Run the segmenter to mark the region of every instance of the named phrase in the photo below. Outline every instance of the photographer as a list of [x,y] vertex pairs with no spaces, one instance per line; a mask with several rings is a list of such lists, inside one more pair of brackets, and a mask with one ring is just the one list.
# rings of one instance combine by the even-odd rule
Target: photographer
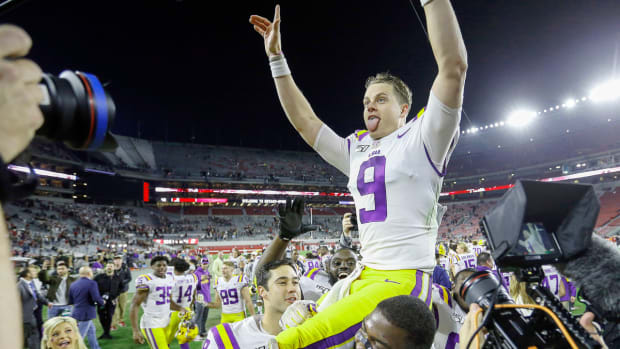
[[[12,160],[25,149],[33,137],[35,131],[43,124],[43,116],[37,105],[43,100],[43,94],[36,84],[41,80],[42,73],[39,67],[30,60],[20,58],[27,54],[32,45],[32,41],[28,34],[20,28],[12,25],[0,25],[0,174],[0,202],[5,202],[7,198],[5,188],[8,183],[8,174],[6,168],[6,163]],[[6,321],[0,329],[0,348],[21,348],[21,339],[22,327],[20,303],[17,288],[13,287],[4,287],[0,297],[0,307],[8,314],[16,314],[12,321]],[[10,245],[7,228],[2,209],[0,209],[0,275],[5,275],[9,282],[16,283],[15,275],[10,260]]]

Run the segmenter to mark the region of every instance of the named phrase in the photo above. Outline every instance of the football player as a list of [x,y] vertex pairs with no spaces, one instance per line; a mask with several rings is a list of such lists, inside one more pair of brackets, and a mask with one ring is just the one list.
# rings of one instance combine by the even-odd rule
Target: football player
[[262,265],[256,272],[258,293],[263,300],[265,308],[264,315],[255,315],[234,323],[223,323],[210,329],[207,337],[203,344],[202,349],[250,348],[268,348],[268,341],[282,331],[279,322],[284,311],[293,303],[301,298],[299,286],[299,279],[294,266],[289,260],[277,260]]
[[434,339],[434,344],[435,348],[439,348],[452,349],[459,348],[459,331],[463,323],[468,312],[468,306],[459,294],[460,288],[465,280],[476,271],[473,269],[463,269],[455,276],[455,286],[452,291],[440,285],[434,284],[432,297],[433,307],[437,330]]
[[[195,297],[198,280],[197,276],[192,273],[186,273],[190,267],[189,263],[182,259],[174,258],[171,262],[174,268],[174,276],[173,276],[175,283],[172,293],[172,298],[176,304],[183,308],[183,311],[172,311],[170,315],[170,320],[167,331],[169,344],[173,341],[180,324],[185,314],[192,306]],[[184,343],[179,345],[181,349],[189,349],[189,343]]]
[[222,269],[222,277],[217,278],[215,283],[216,297],[215,301],[207,304],[208,308],[222,308],[221,319],[221,323],[231,323],[245,319],[244,303],[246,310],[252,315],[256,314],[250,297],[247,280],[241,275],[232,275],[235,265],[229,261],[224,261]]
[[457,256],[451,260],[451,267],[450,265],[452,275],[456,275],[460,271],[464,269],[476,267],[477,258],[475,254],[470,251],[466,243],[460,241],[456,248]]
[[[140,275],[136,280],[136,292],[133,298],[130,312],[130,316],[133,332],[133,341],[139,344],[144,344],[145,338],[151,349],[169,349],[167,328],[170,320],[170,310],[183,311],[184,309],[171,299],[174,285],[174,280],[172,276],[166,274],[169,259],[165,256],[156,256],[151,259],[151,263],[152,273]],[[140,305],[143,309],[143,315],[138,326],[138,316]]]

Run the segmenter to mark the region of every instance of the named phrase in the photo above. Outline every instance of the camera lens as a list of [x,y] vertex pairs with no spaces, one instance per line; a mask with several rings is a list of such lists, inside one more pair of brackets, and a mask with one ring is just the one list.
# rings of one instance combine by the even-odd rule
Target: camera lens
[[52,140],[63,142],[72,148],[80,150],[97,150],[110,151],[116,149],[117,143],[110,132],[115,118],[115,105],[111,97],[96,76],[82,72],[65,70],[58,77],[45,73],[40,85],[46,93],[46,99],[39,105],[44,117],[44,123],[36,134]]
[[486,309],[491,305],[493,299],[493,295],[496,290],[498,292],[496,304],[507,304],[514,303],[509,295],[501,284],[497,276],[487,270],[474,273],[464,281],[459,291],[460,296],[463,298],[468,306],[472,303],[476,303]]

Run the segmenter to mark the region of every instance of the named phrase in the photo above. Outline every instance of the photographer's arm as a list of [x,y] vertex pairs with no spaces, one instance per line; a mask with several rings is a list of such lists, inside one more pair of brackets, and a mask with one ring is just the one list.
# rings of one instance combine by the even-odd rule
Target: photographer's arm
[[[467,348],[467,345],[475,331],[482,321],[482,308],[478,304],[472,303],[469,311],[465,319],[465,321],[461,327],[459,333],[459,347],[462,349]],[[484,338],[480,338],[482,337],[481,331],[477,334],[477,338],[472,341],[472,345],[470,345],[469,349],[481,349],[484,342]]]
[[[18,27],[11,25],[0,25],[0,156],[4,162],[9,162],[19,154],[30,142],[35,132],[43,123],[42,115],[38,105],[43,98],[42,92],[37,85],[42,75],[40,68],[30,60],[22,59],[15,59],[28,53],[32,44],[30,37],[25,31]],[[0,328],[0,348],[21,348],[23,343],[20,298],[16,287],[3,287],[0,297],[0,308],[12,315]],[[10,243],[7,226],[0,204],[0,274],[5,276],[4,280],[11,284],[16,284],[15,272],[10,261]]]

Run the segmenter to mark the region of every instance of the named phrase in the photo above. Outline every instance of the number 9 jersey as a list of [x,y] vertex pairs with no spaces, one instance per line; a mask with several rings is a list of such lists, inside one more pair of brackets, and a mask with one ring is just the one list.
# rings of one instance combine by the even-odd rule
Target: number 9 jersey
[[458,126],[446,142],[451,143],[442,163],[433,162],[430,155],[439,152],[433,148],[433,131],[429,126],[429,120],[458,117],[460,110],[446,107],[431,92],[426,110],[392,133],[377,140],[372,139],[367,130],[357,132],[346,138],[341,138],[325,125],[320,130],[315,141],[314,148],[325,160],[349,177],[348,186],[356,205],[361,247],[362,263],[366,266],[380,270],[418,269],[432,274],[435,264],[434,253],[438,227],[438,200],[448,160],[458,139]]
[[175,283],[173,278],[169,274],[164,278],[157,277],[151,273],[140,275],[136,280],[136,290],[148,289],[148,296],[146,301],[141,305],[144,313],[139,324],[141,328],[162,328],[168,326],[170,315],[170,297]]
[[233,275],[230,280],[227,281],[222,277],[217,278],[215,286],[216,292],[220,296],[222,307],[222,313],[227,314],[239,313],[244,312],[244,303],[242,299],[241,291],[243,287],[247,287],[248,283],[242,275]]

